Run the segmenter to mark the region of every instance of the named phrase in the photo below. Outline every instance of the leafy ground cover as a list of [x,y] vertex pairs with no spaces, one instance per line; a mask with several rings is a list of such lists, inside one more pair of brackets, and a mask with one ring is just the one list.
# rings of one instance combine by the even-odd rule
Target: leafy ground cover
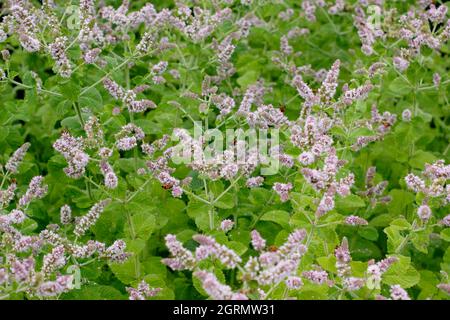
[[450,205],[450,102],[450,35],[449,4],[442,1],[322,0],[284,1],[270,0],[93,1],[11,0],[1,2],[0,39],[0,299],[448,299],[450,290]]

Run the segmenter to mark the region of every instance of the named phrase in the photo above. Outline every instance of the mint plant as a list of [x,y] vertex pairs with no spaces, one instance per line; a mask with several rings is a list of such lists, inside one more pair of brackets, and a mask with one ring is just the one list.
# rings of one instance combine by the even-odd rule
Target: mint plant
[[190,0],[168,1],[58,1],[6,0],[0,14],[0,89],[2,94],[0,124],[0,299],[254,299],[379,299],[408,300],[449,298],[450,242],[449,86],[450,22],[445,1],[317,0],[288,1]]

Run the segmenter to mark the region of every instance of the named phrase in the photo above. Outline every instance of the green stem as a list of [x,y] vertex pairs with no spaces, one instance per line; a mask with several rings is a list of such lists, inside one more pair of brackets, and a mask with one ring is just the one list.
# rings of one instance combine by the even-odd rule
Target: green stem
[[231,183],[226,190],[223,191],[212,203],[212,204],[216,204],[218,200],[224,196],[240,179],[242,177],[242,173],[238,178]]
[[81,111],[78,104],[75,102],[73,102],[73,106],[75,111],[76,111],[78,118],[83,129],[84,129],[85,125],[84,120],[83,120]]
[[[136,235],[134,227],[132,220],[131,214],[127,208],[125,203],[124,205],[124,209],[126,214],[127,222],[129,226],[130,230],[131,239],[134,240],[136,239]],[[140,271],[139,258],[137,254],[135,253],[133,253],[133,257],[135,261],[135,275],[138,280],[140,277]]]
[[211,232],[213,229],[214,231],[214,207],[212,206],[210,206],[210,208],[208,212],[209,218],[209,224]]
[[416,220],[414,220],[412,225],[412,229],[410,233],[405,237],[397,248],[396,247],[395,253],[397,254],[401,252],[401,251],[406,245],[409,241],[412,235],[416,230],[415,231],[416,224]]

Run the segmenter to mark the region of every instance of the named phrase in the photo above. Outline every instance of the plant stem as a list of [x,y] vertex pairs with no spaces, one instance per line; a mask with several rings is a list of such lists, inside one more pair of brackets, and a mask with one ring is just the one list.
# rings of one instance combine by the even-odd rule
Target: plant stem
[[240,179],[242,177],[242,173],[238,178],[231,183],[226,190],[223,191],[212,203],[212,204],[216,204],[218,200],[224,196]]
[[76,111],[78,118],[82,127],[83,130],[85,126],[84,120],[83,120],[81,111],[78,104],[75,102],[73,102],[73,106],[75,111]]
[[[127,222],[129,226],[130,230],[131,239],[134,240],[136,239],[136,235],[134,227],[132,220],[131,214],[127,208],[126,203],[124,205],[124,209],[126,214]],[[135,253],[133,253],[133,257],[135,262],[135,273],[136,279],[139,279],[140,277],[140,271],[139,258],[137,254]]]
[[213,229],[214,231],[214,208],[211,204],[209,211],[208,210],[209,220],[209,224],[211,232]]

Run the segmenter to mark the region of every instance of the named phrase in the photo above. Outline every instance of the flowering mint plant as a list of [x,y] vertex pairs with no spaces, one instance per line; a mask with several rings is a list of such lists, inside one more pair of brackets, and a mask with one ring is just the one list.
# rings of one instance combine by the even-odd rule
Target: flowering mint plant
[[52,1],[6,0],[0,14],[0,89],[2,94],[0,124],[0,299],[218,299],[222,300],[309,299],[383,299],[402,300],[449,299],[450,242],[449,86],[450,22],[445,1],[308,0],[296,1],[183,0],[177,1]]

